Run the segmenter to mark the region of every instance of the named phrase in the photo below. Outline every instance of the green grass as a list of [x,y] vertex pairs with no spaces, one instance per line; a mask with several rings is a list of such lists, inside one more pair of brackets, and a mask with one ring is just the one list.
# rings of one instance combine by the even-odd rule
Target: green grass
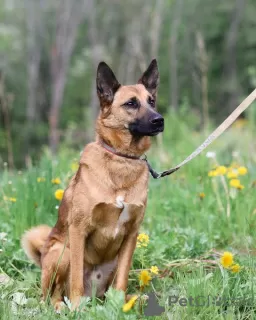
[[[215,150],[218,164],[229,166],[233,160],[248,168],[248,174],[241,177],[241,183],[246,187],[238,192],[230,189],[227,177],[208,178],[208,171],[217,164],[211,159],[207,158],[205,152],[172,176],[158,180],[150,179],[149,198],[145,218],[140,231],[148,234],[150,239],[148,246],[136,249],[133,261],[133,267],[129,279],[129,292],[139,294],[140,298],[133,309],[127,313],[122,313],[123,295],[112,289],[107,294],[104,302],[95,298],[83,300],[83,310],[79,313],[71,313],[67,307],[61,318],[66,319],[148,319],[142,314],[146,304],[143,294],[155,292],[164,311],[160,318],[167,319],[256,319],[255,304],[247,300],[254,297],[256,280],[255,264],[256,222],[256,166],[255,133],[249,123],[245,129],[232,128],[206,151]],[[46,223],[52,226],[56,222],[58,201],[53,195],[57,188],[65,188],[72,174],[71,164],[79,159],[79,151],[70,151],[63,147],[57,159],[53,160],[47,151],[43,152],[40,163],[23,172],[9,172],[7,166],[3,166],[0,177],[0,319],[56,319],[56,315],[50,305],[40,303],[40,270],[27,260],[20,246],[20,238],[25,229],[38,224]],[[174,115],[168,118],[161,148],[154,145],[148,156],[150,162],[155,169],[162,170],[175,165],[181,161],[201,143],[205,137],[202,133],[198,133],[192,130],[197,124],[193,117],[189,116],[189,123]],[[236,303],[211,303],[198,306],[174,304],[168,301],[174,296],[190,298],[213,299],[217,296],[229,299],[236,299]],[[223,251],[232,251],[234,258],[242,267],[240,273],[233,273],[220,265],[219,254]],[[138,277],[139,270],[149,268],[154,265],[158,266],[160,272],[158,276],[154,276],[149,285],[140,293]],[[53,185],[50,180],[60,176],[61,185]],[[37,177],[44,177],[45,181],[37,182]],[[202,192],[206,195],[202,200],[198,195]],[[5,198],[17,198],[15,203]],[[9,282],[2,281],[8,276]]]

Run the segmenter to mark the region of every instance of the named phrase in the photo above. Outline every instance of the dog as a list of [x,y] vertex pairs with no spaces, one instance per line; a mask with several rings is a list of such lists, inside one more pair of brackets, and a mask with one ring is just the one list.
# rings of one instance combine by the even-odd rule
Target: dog
[[98,64],[96,83],[97,92],[100,104],[100,112],[96,122],[96,137],[95,141],[86,145],[81,157],[78,170],[69,183],[59,207],[57,223],[53,228],[43,225],[30,229],[23,235],[21,243],[26,255],[42,268],[41,281],[43,299],[51,298],[51,302],[57,311],[62,307],[64,295],[69,298],[73,309],[78,308],[82,295],[90,296],[95,292],[96,296],[102,297],[110,285],[126,293],[128,281],[128,277],[134,251],[136,246],[138,231],[143,220],[147,201],[149,171],[146,162],[140,157],[150,148],[151,138],[164,130],[164,119],[156,110],[157,89],[159,82],[158,62],[154,59],[135,85],[120,85],[111,69],[104,61]]

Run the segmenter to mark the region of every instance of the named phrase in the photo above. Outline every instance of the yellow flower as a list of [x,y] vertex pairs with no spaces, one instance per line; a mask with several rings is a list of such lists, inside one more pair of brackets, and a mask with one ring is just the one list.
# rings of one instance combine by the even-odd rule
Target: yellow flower
[[147,246],[149,242],[149,236],[147,235],[148,234],[142,233],[138,235],[137,240],[137,247],[140,248],[142,246],[147,247]]
[[204,199],[205,198],[205,194],[206,193],[203,192],[199,193],[199,197],[200,199]]
[[242,166],[237,169],[238,170],[238,174],[241,175],[246,175],[248,171],[246,167]]
[[232,265],[230,269],[231,269],[231,272],[236,273],[240,272],[241,268],[239,264],[235,264],[233,265]]
[[232,126],[234,128],[241,129],[245,127],[247,125],[248,121],[249,120],[242,118],[240,118],[234,122]]
[[216,170],[212,170],[208,172],[208,176],[211,177],[216,177],[218,174]]
[[61,182],[60,178],[55,178],[51,180],[52,184],[57,184],[57,185],[61,183]]
[[127,312],[133,307],[135,303],[138,298],[137,294],[136,296],[133,296],[127,303],[123,305],[123,312]]
[[55,192],[55,198],[60,201],[61,200],[62,200],[64,192],[64,190],[62,189],[57,189]]
[[4,201],[16,202],[18,200],[14,197],[9,197],[5,196],[3,197]]
[[38,183],[43,182],[46,180],[44,177],[38,177],[37,180]]
[[226,174],[227,170],[228,169],[224,166],[218,166],[215,171],[216,171],[217,175],[222,175]]
[[157,274],[159,273],[159,268],[156,266],[151,266],[150,271],[152,272],[150,273]]
[[73,171],[77,171],[79,167],[79,164],[77,162],[73,162],[71,165],[72,172]]
[[238,173],[232,170],[233,171],[228,172],[227,174],[227,178],[232,179],[236,179],[238,177]]
[[221,264],[224,268],[229,268],[233,263],[233,254],[230,252],[224,252],[220,260]]
[[148,271],[146,270],[142,270],[139,276],[140,284],[142,286],[148,285],[152,278],[151,277]]
[[244,189],[244,188],[243,184],[242,186],[239,179],[231,179],[229,183],[231,187],[239,189],[239,190]]

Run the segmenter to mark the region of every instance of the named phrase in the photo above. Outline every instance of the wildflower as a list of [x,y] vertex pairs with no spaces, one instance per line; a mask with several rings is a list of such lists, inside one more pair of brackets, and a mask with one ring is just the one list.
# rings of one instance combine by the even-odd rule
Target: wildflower
[[234,122],[232,126],[234,127],[232,128],[240,129],[244,128],[247,124],[248,122],[248,120],[246,119],[240,118]]
[[203,192],[199,193],[199,197],[200,199],[204,199],[205,198],[205,194],[206,193]]
[[52,184],[57,184],[57,185],[61,183],[61,182],[60,178],[55,178],[51,180]]
[[38,183],[43,182],[46,180],[44,177],[38,177],[37,180]]
[[238,177],[238,173],[232,170],[233,171],[228,172],[227,174],[227,178],[232,179],[236,179]]
[[236,273],[240,272],[241,268],[242,267],[238,264],[233,264],[235,265],[232,265],[230,269],[231,269],[231,272]]
[[224,268],[229,268],[233,263],[233,254],[230,252],[224,252],[220,260],[221,264]]
[[240,190],[244,188],[243,184],[242,186],[239,179],[231,179],[229,184],[230,184],[231,187],[238,189],[240,189]]
[[128,312],[133,307],[135,303],[138,298],[138,296],[136,295],[132,297],[127,303],[123,305],[123,312]]
[[5,196],[3,197],[4,201],[16,202],[17,200],[17,199],[13,197],[9,197]]
[[238,170],[238,174],[241,175],[246,175],[248,171],[246,167],[242,166],[237,169]]
[[215,171],[216,171],[217,175],[225,175],[227,171],[227,168],[224,166],[218,166]]
[[55,198],[60,201],[61,201],[63,197],[64,191],[63,189],[57,189],[55,192]]
[[210,152],[212,151],[206,153],[206,155],[207,158],[215,158],[216,157],[216,153],[214,152]]
[[79,167],[79,164],[77,162],[73,162],[71,165],[72,172],[73,171],[77,171]]
[[208,176],[211,177],[216,177],[218,175],[216,170],[212,170],[208,172]]
[[140,284],[141,286],[145,286],[145,285],[147,286],[151,280],[152,279],[148,271],[146,270],[142,270],[139,276]]
[[149,242],[149,236],[147,234],[143,233],[142,233],[138,235],[137,240],[137,247],[141,248],[140,247],[142,246],[145,247],[147,247],[147,246]]
[[7,241],[7,237],[6,239],[7,233],[3,232],[0,232],[0,240],[3,241]]
[[150,271],[152,272],[150,273],[157,274],[159,273],[159,270],[157,266],[151,266]]

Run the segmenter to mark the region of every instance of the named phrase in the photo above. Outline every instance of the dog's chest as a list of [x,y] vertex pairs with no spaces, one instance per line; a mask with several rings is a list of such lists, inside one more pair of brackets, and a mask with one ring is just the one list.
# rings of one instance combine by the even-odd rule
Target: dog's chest
[[142,219],[144,211],[144,206],[141,202],[141,204],[128,203],[124,201],[124,197],[119,195],[116,198],[114,203],[101,203],[96,206],[93,213],[93,223],[96,231],[108,238],[115,238],[119,236],[119,235],[123,235],[130,231],[130,229]]

